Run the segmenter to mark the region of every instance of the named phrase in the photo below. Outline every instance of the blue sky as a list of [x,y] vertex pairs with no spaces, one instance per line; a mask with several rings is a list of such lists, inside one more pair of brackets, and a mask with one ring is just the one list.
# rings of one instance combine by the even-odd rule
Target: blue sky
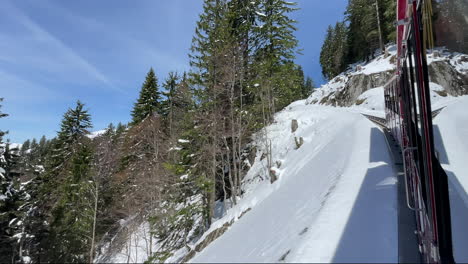
[[[45,135],[49,138],[53,137],[58,129],[63,113],[79,99],[87,105],[93,118],[94,130],[104,129],[110,122],[129,122],[131,110],[145,76],[150,67],[154,68],[161,83],[170,71],[183,71],[189,69],[187,55],[198,16],[202,10],[202,0],[145,0],[131,1],[125,0],[35,1],[31,0],[17,1],[3,0],[0,9],[0,97],[4,97],[2,112],[9,113],[9,117],[0,119],[0,129],[11,131],[6,137],[13,142],[22,142],[26,139]],[[297,35],[303,55],[298,56],[297,63],[302,65],[306,74],[312,77],[316,83],[323,83],[320,66],[318,61],[320,49],[327,26],[342,19],[347,0],[320,1],[316,0],[299,0],[300,9],[292,16],[299,21]]]

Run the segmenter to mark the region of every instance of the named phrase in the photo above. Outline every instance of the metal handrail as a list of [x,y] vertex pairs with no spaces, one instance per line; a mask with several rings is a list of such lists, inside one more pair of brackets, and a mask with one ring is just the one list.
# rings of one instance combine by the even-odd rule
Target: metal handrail
[[415,205],[413,206],[410,205],[409,196],[408,185],[407,174],[406,157],[406,153],[409,151],[413,151],[419,149],[416,147],[407,147],[409,148],[404,148],[402,153],[404,174],[405,182],[406,201],[408,208],[414,211],[422,211],[422,209],[418,208],[416,208],[416,199],[415,201]]

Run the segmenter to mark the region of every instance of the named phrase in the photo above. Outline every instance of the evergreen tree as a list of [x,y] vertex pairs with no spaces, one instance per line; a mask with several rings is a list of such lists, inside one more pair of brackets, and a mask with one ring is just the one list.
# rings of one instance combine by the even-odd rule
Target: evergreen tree
[[327,29],[327,32],[323,43],[322,46],[320,54],[320,63],[322,68],[322,72],[323,76],[327,79],[331,79],[333,77],[332,74],[332,56],[333,52],[332,47],[332,41],[334,36],[334,30],[333,28],[330,24]]
[[368,59],[370,52],[370,47],[368,41],[368,30],[372,28],[372,22],[376,20],[370,19],[373,21],[365,21],[371,17],[370,13],[373,8],[371,0],[349,0],[349,2],[345,13],[346,19],[349,24],[348,43],[349,48],[348,53],[348,62],[352,63],[364,59]]
[[[41,253],[41,261],[60,262],[84,262],[87,251],[82,251],[89,241],[83,238],[89,233],[83,231],[88,224],[86,217],[89,211],[85,206],[91,199],[89,192],[89,167],[91,152],[89,145],[90,140],[86,137],[88,129],[92,128],[91,118],[88,111],[84,109],[84,105],[79,100],[75,107],[67,110],[61,122],[61,128],[56,137],[51,143],[52,148],[46,159],[46,172],[40,179],[41,183],[38,196],[43,203],[37,213],[37,217],[47,219],[51,226],[42,228],[49,230],[44,234],[40,246],[44,249]],[[84,232],[79,235],[75,232]]]
[[311,95],[315,87],[315,85],[313,81],[310,77],[307,77],[304,84],[303,93],[304,98],[306,98]]
[[66,178],[64,183],[60,187],[61,191],[60,196],[52,211],[51,234],[50,242],[51,250],[51,258],[54,262],[69,263],[76,262],[80,263],[88,261],[87,257],[92,229],[93,215],[93,209],[91,164],[93,152],[86,142],[81,141],[71,159],[69,171],[66,172]]
[[71,156],[74,150],[73,149],[74,144],[84,137],[89,131],[88,129],[92,128],[91,119],[90,115],[87,110],[84,109],[84,104],[79,101],[77,101],[75,108],[69,108],[66,113],[65,113],[61,122],[61,128],[58,133],[47,162],[48,171],[51,172],[62,167],[63,163]]
[[334,32],[332,42],[332,68],[331,73],[333,77],[339,74],[346,69],[347,35],[347,30],[346,26],[344,22],[337,22],[334,28]]
[[124,126],[121,122],[119,122],[116,128],[116,132],[115,132],[117,136],[120,136],[124,131],[125,133],[126,128],[125,124]]
[[23,154],[27,153],[25,152],[30,149],[31,141],[28,139],[22,144],[21,149],[21,153]]
[[[258,22],[260,26],[254,28],[257,44],[255,55],[255,69],[257,73],[257,80],[254,81],[259,84],[257,93],[262,95],[268,103],[268,114],[267,119],[270,120],[272,115],[278,110],[290,103],[295,92],[289,89],[295,87],[293,84],[296,80],[297,75],[293,74],[296,67],[290,63],[295,59],[297,51],[298,41],[294,34],[296,21],[289,17],[289,14],[297,10],[297,3],[280,0],[261,0],[258,9]],[[283,99],[276,105],[279,98]],[[280,95],[289,95],[284,98]]]
[[155,74],[153,69],[151,68],[146,77],[146,79],[142,86],[139,97],[133,108],[132,113],[132,123],[137,124],[150,115],[154,113],[161,113],[160,95],[157,78]]
[[171,72],[170,72],[168,77],[163,85],[164,89],[167,91],[162,93],[166,97],[165,99],[162,103],[161,112],[162,112],[162,116],[168,121],[169,125],[169,129],[168,131],[170,135],[172,133],[172,129],[174,117],[174,99],[176,91],[178,84],[179,76],[178,78],[177,73]]
[[39,143],[39,152],[41,159],[42,162],[43,160],[46,155],[48,151],[48,142],[45,136],[46,135],[43,135],[40,140]]
[[[12,199],[12,188],[13,184],[12,180],[8,174],[8,156],[9,148],[8,144],[4,146],[3,140],[3,136],[7,133],[0,130],[0,198],[1,196],[0,203],[0,262],[8,263],[12,262],[12,254],[14,245],[9,228],[9,223],[13,216],[11,213],[13,209]],[[0,118],[6,117],[8,115],[0,111]],[[2,102],[4,98],[0,98],[0,102]]]
[[381,9],[383,9],[383,13],[382,26],[383,30],[384,40],[386,43],[391,42],[395,43],[396,39],[396,28],[395,24],[396,18],[396,1],[392,0],[384,0],[381,6]]
[[113,124],[114,123],[110,123],[106,129],[105,133],[103,134],[106,136],[110,138],[113,138],[115,136],[116,132],[116,130]]

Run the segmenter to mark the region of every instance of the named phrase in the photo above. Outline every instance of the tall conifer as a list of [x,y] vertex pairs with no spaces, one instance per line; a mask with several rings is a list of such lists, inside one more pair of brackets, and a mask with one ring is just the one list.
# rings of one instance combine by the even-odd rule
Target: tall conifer
[[158,84],[158,80],[152,67],[150,69],[142,86],[139,97],[137,101],[134,105],[132,112],[132,123],[137,124],[150,115],[154,113],[161,113],[160,94]]

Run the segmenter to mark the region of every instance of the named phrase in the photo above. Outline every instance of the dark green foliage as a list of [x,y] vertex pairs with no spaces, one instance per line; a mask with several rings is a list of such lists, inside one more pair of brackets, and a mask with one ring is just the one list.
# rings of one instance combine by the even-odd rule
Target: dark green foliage
[[66,113],[65,113],[61,122],[61,128],[57,135],[57,139],[53,141],[52,149],[46,162],[46,168],[49,174],[50,172],[57,173],[56,170],[63,168],[64,163],[68,160],[73,153],[73,148],[75,144],[87,134],[89,133],[88,129],[92,128],[91,118],[87,110],[84,109],[84,105],[79,100],[74,108],[69,108]]
[[155,74],[153,69],[151,68],[147,75],[145,80],[140,91],[140,95],[132,111],[132,123],[137,124],[150,115],[154,113],[161,113],[160,95],[157,78]]
[[347,33],[346,24],[343,22],[337,22],[334,27],[330,26],[328,27],[326,36],[321,50],[320,57],[320,62],[322,66],[322,73],[326,79],[330,79],[334,77],[346,69],[347,44]]
[[66,174],[66,178],[64,182],[61,186],[60,196],[52,211],[51,231],[50,242],[52,258],[55,262],[86,262],[92,229],[93,215],[93,194],[92,177],[90,172],[93,152],[91,148],[84,142],[82,141],[71,158],[70,169]]
[[71,108],[65,113],[61,123],[61,128],[56,137],[50,144],[52,148],[46,158],[46,172],[41,178],[40,195],[45,205],[38,214],[52,224],[48,227],[50,235],[44,238],[44,243],[48,244],[44,249],[45,258],[50,261],[59,262],[85,262],[87,253],[85,249],[88,245],[89,239],[85,239],[91,231],[89,221],[92,197],[91,193],[90,168],[92,153],[89,140],[85,135],[89,133],[88,129],[92,127],[90,115],[79,100],[75,108]]
[[297,85],[298,79],[302,77],[297,75],[297,66],[293,62],[298,51],[298,41],[294,35],[296,21],[290,18],[289,14],[297,10],[296,3],[279,0],[262,0],[258,6],[259,10],[257,19],[260,26],[254,27],[253,31],[256,37],[256,49],[254,55],[254,62],[253,67],[256,77],[254,81],[254,93],[261,95],[264,101],[268,101],[268,120],[277,111],[281,109],[294,100],[301,98],[301,89]]
[[27,140],[22,144],[21,148],[21,152],[22,154],[26,152],[26,151],[30,149],[31,143],[31,142],[29,139]]
[[172,72],[170,72],[168,77],[163,85],[164,89],[167,91],[162,93],[166,97],[164,101],[162,102],[161,107],[161,112],[162,116],[166,119],[169,125],[168,133],[172,135],[172,131],[174,116],[174,109],[175,105],[174,102],[176,99],[176,94],[178,87],[178,82],[179,78],[176,73]]
[[326,79],[331,79],[346,69],[346,65],[363,60],[373,59],[375,50],[380,47],[380,38],[378,25],[380,21],[382,43],[387,43],[395,41],[396,1],[392,0],[349,0],[345,15],[345,21],[336,23],[335,27],[329,26],[320,54],[320,61],[322,68],[322,73]]
[[395,43],[396,39],[396,29],[395,25],[396,19],[396,1],[390,0],[384,0],[380,7],[381,11],[383,11],[382,28],[385,43],[386,42]]
[[[16,239],[14,236],[15,232],[14,219],[17,218],[17,212],[19,196],[18,186],[19,178],[18,170],[20,149],[12,149],[9,142],[3,143],[3,136],[6,132],[0,131],[0,263],[11,263],[16,260],[14,252],[16,249]],[[0,112],[0,118],[6,117],[7,114]],[[0,102],[3,100],[1,97]]]
[[304,98],[306,98],[311,95],[314,90],[315,86],[314,82],[313,81],[310,77],[307,77],[304,84],[303,93]]

